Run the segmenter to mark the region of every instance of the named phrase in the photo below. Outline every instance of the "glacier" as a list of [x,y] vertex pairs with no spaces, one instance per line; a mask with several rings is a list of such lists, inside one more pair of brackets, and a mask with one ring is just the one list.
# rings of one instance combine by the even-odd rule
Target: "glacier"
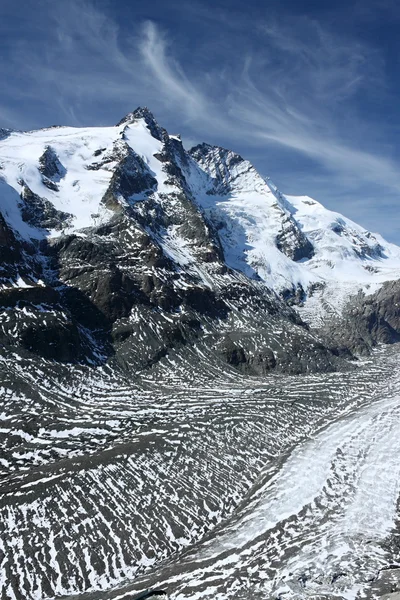
[[171,600],[210,598],[352,599],[388,597],[398,586],[399,414],[400,248],[306,196],[288,196],[235,152],[203,143],[186,151],[179,136],[167,134],[147,108],[138,108],[112,127],[55,127],[29,132],[2,130],[0,148],[0,586],[2,598],[38,600],[61,598],[96,600],[128,598],[146,588],[165,586]]

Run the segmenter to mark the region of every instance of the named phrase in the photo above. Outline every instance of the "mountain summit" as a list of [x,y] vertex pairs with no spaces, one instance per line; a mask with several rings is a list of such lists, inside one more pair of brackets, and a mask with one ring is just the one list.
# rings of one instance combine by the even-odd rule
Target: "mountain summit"
[[[62,363],[102,364],[114,361],[136,373],[165,368],[172,360],[185,365],[185,375],[200,364],[261,375],[273,370],[296,372],[335,369],[342,358],[355,350],[365,351],[378,340],[396,341],[397,313],[387,321],[390,299],[397,294],[396,284],[391,284],[388,301],[381,284],[400,278],[400,249],[339,214],[329,211],[311,198],[284,195],[268,177],[261,176],[251,164],[233,151],[203,143],[185,151],[179,136],[168,135],[147,108],[138,108],[113,127],[70,128],[62,127],[26,132],[0,130],[0,301],[3,313],[0,335],[3,352],[17,351],[28,360],[53,359]],[[349,320],[350,339],[342,340],[320,328],[340,317]],[[375,294],[388,304],[379,318],[372,307],[372,317],[365,315],[365,303],[375,308]],[[349,305],[362,317],[351,325]],[[321,329],[311,329],[305,320]]]

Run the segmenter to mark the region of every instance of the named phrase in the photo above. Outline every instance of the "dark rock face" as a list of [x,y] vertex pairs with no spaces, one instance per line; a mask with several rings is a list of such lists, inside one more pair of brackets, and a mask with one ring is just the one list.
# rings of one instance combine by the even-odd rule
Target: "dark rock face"
[[395,343],[400,341],[400,281],[387,282],[375,293],[368,296],[360,295],[351,299],[343,314],[343,319],[327,328],[330,336],[339,347],[348,348],[357,354],[368,355],[373,347],[380,343],[387,344]]
[[291,217],[287,216],[284,220],[281,232],[278,235],[276,239],[276,244],[279,250],[294,261],[298,261],[304,259],[311,259],[314,254],[314,249],[312,244],[300,229],[296,225]]
[[13,288],[5,289],[0,292],[0,311],[2,315],[2,325],[0,329],[0,344],[7,348],[19,349],[46,359],[62,362],[85,362],[86,358],[92,356],[95,349],[93,341],[68,309],[60,292],[48,286],[33,286],[26,288]]
[[66,174],[66,169],[61,163],[54,149],[49,146],[48,145],[39,160],[39,170],[42,174],[42,181],[47,188],[57,192],[59,188],[57,184]]
[[66,171],[64,166],[61,163],[54,149],[49,146],[48,145],[39,160],[39,169],[42,174],[49,179],[58,180],[65,176]]
[[234,342],[230,336],[224,342],[222,351],[227,363],[245,372],[250,372],[253,374],[265,375],[276,367],[276,359],[274,353],[270,348],[266,348],[264,351],[254,355],[237,343]]
[[0,141],[7,138],[12,132],[12,130],[3,128],[0,128]]
[[37,322],[25,328],[21,334],[21,345],[28,350],[44,358],[64,362],[78,362],[83,359],[83,354],[81,350],[81,340],[78,327],[72,322],[63,323],[55,316],[49,315],[46,320],[46,325]]
[[[292,215],[282,211],[282,227],[280,232],[276,238],[276,245],[280,251],[294,261],[307,260],[311,259],[314,255],[314,247],[310,241],[298,225]],[[290,211],[287,201],[282,194],[269,178],[267,180],[269,189],[281,205]]]
[[340,364],[333,359],[335,352],[327,349],[325,345],[315,336],[311,334],[290,326],[279,341],[271,339],[271,329],[260,327],[257,332],[249,333],[241,331],[231,332],[217,344],[218,351],[222,354],[227,363],[244,373],[256,376],[264,376],[273,371],[295,374],[318,371],[325,372],[333,369]]
[[122,119],[118,122],[117,126],[132,123],[143,118],[152,136],[161,142],[168,133],[161,127],[159,125],[150,110],[146,107],[139,107],[134,111],[128,114]]
[[73,220],[73,215],[55,209],[52,203],[45,198],[42,198],[32,192],[28,186],[24,185],[22,193],[22,197],[24,204],[21,210],[22,217],[28,224],[38,228],[61,230],[71,225]]
[[6,223],[2,215],[0,213],[0,272],[2,279],[12,278],[16,276],[16,266],[23,261],[21,244],[19,244],[11,228]]
[[121,210],[121,201],[129,201],[133,196],[138,194],[149,193],[157,188],[157,182],[144,162],[128,145],[124,145],[118,148],[119,154],[123,155],[114,172],[110,182],[109,187],[102,200],[102,201],[107,208],[118,211]]
[[29,280],[36,280],[42,276],[42,264],[37,254],[37,248],[33,243],[29,243],[18,238],[0,213],[0,283],[4,285],[10,285],[10,282],[16,280],[20,277]]
[[289,306],[301,306],[305,301],[306,297],[306,293],[302,286],[298,285],[297,287],[288,288],[279,294]]

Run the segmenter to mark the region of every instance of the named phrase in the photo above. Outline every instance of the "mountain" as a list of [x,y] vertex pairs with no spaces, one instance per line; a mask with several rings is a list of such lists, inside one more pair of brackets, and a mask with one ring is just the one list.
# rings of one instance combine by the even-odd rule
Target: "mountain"
[[391,591],[398,563],[398,403],[400,384],[397,347],[386,347],[364,359],[376,345],[400,341],[400,249],[308,197],[286,196],[235,152],[203,144],[186,151],[178,135],[168,135],[147,109],[136,109],[114,127],[86,128],[53,127],[31,132],[0,130],[0,596],[19,600],[70,599],[107,600],[132,597],[145,589],[163,587],[171,598],[256,598],[357,597],[373,598]]
[[358,333],[346,340],[333,334],[329,324],[342,317],[350,299],[358,294],[357,306],[360,313],[385,281],[400,279],[400,249],[309,198],[283,195],[269,178],[261,176],[248,161],[232,151],[202,143],[186,152],[179,136],[167,134],[147,108],[138,108],[113,127],[74,128],[57,127],[27,132],[1,130],[0,147],[0,301],[2,309],[0,340],[4,352],[16,351],[27,358],[37,357],[67,363],[100,365],[111,362],[138,374],[175,361],[186,363],[188,372],[205,363],[219,369],[231,368],[254,375],[276,370],[292,373],[336,369],[354,349],[365,352],[379,340],[397,341],[398,313],[387,328],[386,311],[378,319],[377,333],[372,335],[368,323],[351,325]]

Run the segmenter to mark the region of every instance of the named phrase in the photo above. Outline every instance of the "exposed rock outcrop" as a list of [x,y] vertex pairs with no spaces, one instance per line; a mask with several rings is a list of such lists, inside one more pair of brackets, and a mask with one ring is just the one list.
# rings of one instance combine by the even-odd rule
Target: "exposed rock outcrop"
[[400,281],[385,282],[378,291],[369,295],[360,294],[350,300],[343,313],[342,317],[335,322],[328,324],[325,330],[337,346],[349,349],[359,355],[368,355],[372,349],[379,344],[392,344],[400,341]]
[[[0,277],[6,288],[17,288],[0,293],[0,306],[6,315],[2,331],[3,343],[53,360],[96,363],[117,360],[132,370],[154,368],[173,355],[178,362],[188,357],[188,347],[225,368],[251,375],[266,375],[272,371],[294,373],[333,370],[343,365],[350,351],[365,352],[375,343],[398,340],[397,286],[384,287],[379,295],[358,299],[344,316],[349,325],[345,336],[312,332],[290,305],[305,303],[313,286],[323,285],[313,269],[335,262],[325,248],[327,238],[341,261],[344,255],[360,261],[356,268],[377,270],[387,248],[376,238],[342,218],[333,218],[317,202],[284,196],[269,179],[263,177],[237,153],[203,143],[187,152],[178,136],[170,136],[146,107],[131,112],[115,127],[89,131],[54,129],[48,139],[40,137],[41,154],[34,156],[26,169],[18,158],[19,133],[15,142],[17,158],[9,163],[5,158],[4,189],[10,209],[0,214]],[[322,213],[332,229],[308,232],[311,210]],[[314,263],[305,275],[302,263]],[[49,190],[48,198],[43,192],[43,183]]]

